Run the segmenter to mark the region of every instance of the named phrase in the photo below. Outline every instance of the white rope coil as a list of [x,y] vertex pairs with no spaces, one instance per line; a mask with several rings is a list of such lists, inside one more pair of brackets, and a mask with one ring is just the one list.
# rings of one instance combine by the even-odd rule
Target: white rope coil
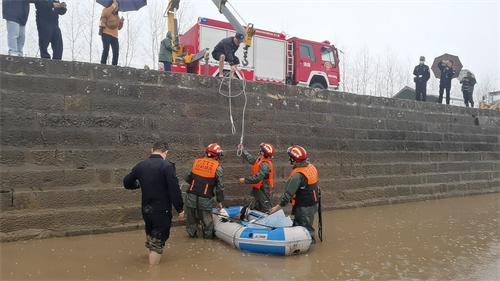
[[[231,86],[232,82],[231,73],[227,73],[227,74],[223,76],[221,82],[219,86],[219,94],[223,96],[228,98],[229,108],[229,114],[231,125],[231,132],[234,136],[236,133],[236,128],[233,117],[232,110],[232,98],[238,97],[242,95],[244,96],[244,103],[242,115],[241,129],[241,133],[240,142],[237,149],[237,156],[241,156],[243,151],[243,146],[245,127],[245,119],[247,103],[246,85],[246,81],[242,73],[240,71],[239,73],[241,77],[242,85],[242,90],[238,93],[233,95]],[[222,87],[227,78],[228,82],[228,92],[227,94],[222,91]]]

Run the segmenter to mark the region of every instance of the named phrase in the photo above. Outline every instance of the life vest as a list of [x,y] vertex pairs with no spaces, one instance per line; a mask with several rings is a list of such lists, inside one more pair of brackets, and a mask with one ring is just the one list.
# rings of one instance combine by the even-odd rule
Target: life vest
[[260,189],[263,185],[264,182],[267,182],[270,188],[273,188],[274,172],[274,168],[271,160],[268,159],[263,157],[259,157],[255,162],[252,168],[253,175],[255,176],[258,172],[260,168],[261,163],[263,163],[263,162],[268,164],[270,168],[270,172],[269,173],[264,179],[264,180],[258,183],[252,185],[252,188],[256,189]]
[[193,179],[190,186],[186,192],[191,193],[201,197],[210,198],[214,197],[214,190],[216,183],[216,175],[217,169],[220,164],[217,160],[206,157],[202,157],[204,158],[199,158],[194,161],[191,172]]
[[318,184],[319,176],[318,172],[315,166],[309,163],[306,167],[298,167],[293,169],[289,177],[290,178],[299,173],[306,177],[307,181],[306,186],[300,186],[293,197],[291,201],[293,206],[302,207],[312,206],[318,202],[319,190]]

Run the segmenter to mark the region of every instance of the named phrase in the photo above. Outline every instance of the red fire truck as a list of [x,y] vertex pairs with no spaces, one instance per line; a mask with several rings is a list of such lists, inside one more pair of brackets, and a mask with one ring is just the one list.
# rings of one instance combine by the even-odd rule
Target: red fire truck
[[[239,67],[242,75],[238,74],[238,78],[247,80],[304,86],[325,89],[337,89],[340,81],[339,61],[337,48],[328,41],[318,42],[293,37],[287,39],[285,34],[256,29],[252,44],[247,53],[248,65]],[[230,36],[234,36],[235,32],[233,27],[230,23],[206,18],[199,18],[195,25],[180,37],[180,42],[188,53],[196,54],[205,49],[211,50],[222,39]],[[211,57],[207,60],[197,60],[190,64],[178,63],[172,65],[172,72],[188,72],[202,75],[217,76],[219,71],[218,62]],[[236,55],[241,59],[243,55],[243,48],[240,47]]]

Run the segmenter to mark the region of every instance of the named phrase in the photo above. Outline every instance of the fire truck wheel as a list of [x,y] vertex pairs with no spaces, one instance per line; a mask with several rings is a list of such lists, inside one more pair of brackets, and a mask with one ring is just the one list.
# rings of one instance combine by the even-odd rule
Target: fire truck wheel
[[312,83],[310,87],[312,88],[321,89],[326,89],[326,88],[322,83],[318,82],[313,82],[315,83]]

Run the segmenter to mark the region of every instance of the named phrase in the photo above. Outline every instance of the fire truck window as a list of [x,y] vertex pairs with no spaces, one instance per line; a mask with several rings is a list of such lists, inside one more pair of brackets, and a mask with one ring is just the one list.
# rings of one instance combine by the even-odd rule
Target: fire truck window
[[301,43],[300,48],[300,54],[302,58],[307,58],[311,59],[312,62],[316,62],[313,49],[311,45],[307,44]]
[[332,49],[328,48],[324,48],[326,49],[322,49],[322,60],[326,62],[330,62],[334,68],[336,64],[336,63],[334,54]]

